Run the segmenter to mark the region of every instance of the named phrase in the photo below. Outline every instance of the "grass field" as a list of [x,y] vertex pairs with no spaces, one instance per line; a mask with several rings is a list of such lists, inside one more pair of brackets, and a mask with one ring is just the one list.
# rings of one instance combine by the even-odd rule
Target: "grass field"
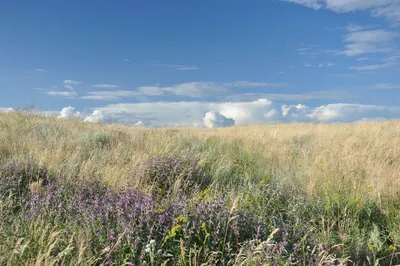
[[281,265],[400,265],[400,121],[348,124],[283,124],[236,127],[216,129],[182,128],[148,129],[60,120],[19,113],[0,113],[0,265]]

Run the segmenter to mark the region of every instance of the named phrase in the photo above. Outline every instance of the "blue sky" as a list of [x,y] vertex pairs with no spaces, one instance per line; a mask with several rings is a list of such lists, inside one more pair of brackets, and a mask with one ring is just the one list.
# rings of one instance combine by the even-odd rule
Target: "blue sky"
[[87,121],[116,122],[151,126],[174,125],[218,126],[278,122],[351,122],[368,119],[399,118],[400,84],[400,3],[396,0],[265,0],[243,1],[239,0],[167,1],[70,1],[66,2],[54,1],[2,1],[0,8],[0,110],[33,104],[39,109],[63,118],[80,117]]

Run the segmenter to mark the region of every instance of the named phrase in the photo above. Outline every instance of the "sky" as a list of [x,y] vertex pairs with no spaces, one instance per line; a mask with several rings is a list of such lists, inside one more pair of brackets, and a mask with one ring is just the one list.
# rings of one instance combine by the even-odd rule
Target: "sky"
[[218,127],[251,124],[309,122],[343,123],[400,118],[400,0],[206,0],[198,1],[176,0],[116,1],[94,0],[38,1],[1,1],[0,7],[0,111],[8,112],[32,104],[38,112],[67,119],[79,118],[88,122],[120,123],[128,125],[154,127],[167,126],[179,126]]

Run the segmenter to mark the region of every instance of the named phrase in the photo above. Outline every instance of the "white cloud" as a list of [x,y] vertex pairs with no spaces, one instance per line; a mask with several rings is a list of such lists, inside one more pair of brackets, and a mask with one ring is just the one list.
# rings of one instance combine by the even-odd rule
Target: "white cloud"
[[313,65],[308,63],[306,63],[305,62],[304,67],[313,67]]
[[326,2],[326,8],[337,12],[351,12],[360,10],[364,10],[378,7],[383,6],[390,3],[394,3],[398,0],[325,0]]
[[228,118],[232,118],[237,125],[254,124],[279,121],[280,117],[279,113],[275,109],[275,105],[270,101],[266,99],[261,99],[251,102],[231,102],[225,103],[215,104],[214,109],[219,111],[222,115]]
[[390,5],[383,7],[378,8],[372,11],[372,15],[376,17],[385,17],[392,25],[396,26],[400,26],[400,4],[392,4],[394,5]]
[[221,94],[227,92],[227,89],[223,86],[217,84],[213,82],[187,82],[189,83],[184,83],[180,84],[170,87],[166,87],[160,88],[162,91],[169,92],[173,94],[181,96],[198,97],[202,97],[212,95],[216,95]]
[[77,96],[79,95],[75,92],[67,91],[50,91],[46,93],[51,96],[56,96],[72,98]]
[[282,1],[294,3],[298,4],[311,8],[315,9],[319,9],[323,7],[323,6],[320,0],[282,0]]
[[362,58],[358,58],[357,61],[364,61],[371,60],[371,58],[367,57],[360,57]]
[[134,97],[141,97],[146,96],[151,97],[165,95],[165,96],[172,95],[185,96],[195,98],[200,98],[209,96],[222,95],[228,92],[228,88],[259,88],[274,87],[276,88],[289,86],[289,83],[271,83],[261,82],[239,81],[235,81],[227,83],[203,82],[190,82],[178,84],[170,86],[161,86],[157,85],[151,86],[140,86],[135,90],[99,91],[87,92],[87,95],[82,97],[83,99],[102,100],[119,100],[123,98]]
[[271,87],[286,87],[290,85],[287,83],[271,83],[259,82],[241,81],[233,81],[235,82],[225,83],[224,82],[223,86],[230,87],[252,88]]
[[[363,10],[371,10],[371,15],[375,17],[384,17],[391,23],[395,26],[400,26],[400,1],[396,0],[282,0],[280,1],[290,2],[302,5],[311,8],[315,9],[319,9],[324,8],[336,12],[353,12]],[[354,29],[357,31],[358,29]]]
[[340,103],[336,104],[330,104],[321,106],[314,109],[307,115],[311,120],[316,121],[320,121],[332,123],[343,122],[353,122],[358,120],[363,119],[374,117],[387,117],[398,118],[400,115],[400,108],[396,107],[392,107],[371,105],[351,104]]
[[38,68],[34,69],[38,72],[48,72],[46,70]]
[[381,69],[393,66],[396,64],[392,63],[386,63],[384,64],[376,64],[372,65],[354,66],[350,66],[349,69],[361,71],[371,71],[379,69]]
[[73,85],[77,85],[81,84],[81,82],[72,80],[65,80],[64,79],[63,84],[68,85],[66,84]]
[[310,118],[306,115],[310,112],[310,108],[308,106],[301,104],[297,104],[299,105],[282,105],[281,107],[283,119],[281,119],[285,122],[309,122]]
[[0,107],[0,112],[5,112],[10,113],[11,112],[15,112],[15,110],[14,109],[10,107],[11,108],[4,108]]
[[132,126],[136,127],[145,127],[145,123],[141,121],[139,121]]
[[321,68],[324,67],[331,67],[335,65],[334,63],[329,63],[323,64],[324,63],[320,64],[317,66]]
[[[229,102],[215,102],[211,103],[203,102],[154,102],[123,104],[114,104],[96,108],[91,115],[87,116],[84,121],[91,122],[120,123],[137,126],[142,126],[144,125],[152,127],[171,126],[191,126],[196,125],[201,126],[212,127],[280,122],[288,123],[297,122],[321,122],[333,123],[363,121],[378,118],[396,118],[400,117],[400,107],[339,103],[324,105],[313,108],[302,104],[292,105],[279,105],[267,99],[260,99],[255,101]],[[66,117],[70,117],[74,115],[74,109],[69,107],[63,110],[64,114],[59,116]]]
[[400,55],[394,55],[392,56],[391,56],[382,60],[382,61],[389,62],[400,62]]
[[363,26],[352,24],[351,24],[346,27],[347,31],[351,32],[363,30],[364,28]]
[[227,118],[218,112],[214,111],[212,112],[208,112],[206,113],[204,118],[203,119],[205,126],[209,128],[224,127],[234,126],[235,125],[235,121],[233,119],[229,118]]
[[113,88],[119,88],[119,86],[118,85],[110,84],[94,84],[96,85],[92,85],[92,87],[97,88],[104,88],[108,89]]
[[185,65],[167,64],[153,64],[153,66],[162,67],[172,68],[176,70],[183,71],[191,71],[198,70],[199,68],[199,66],[195,65]]
[[64,85],[64,87],[65,89],[74,90],[74,87],[70,85]]
[[151,96],[156,96],[163,95],[165,93],[162,89],[161,87],[155,86],[140,86],[142,87],[138,87],[137,90],[138,94],[142,95]]
[[224,99],[235,101],[252,101],[256,99],[265,98],[269,99],[273,101],[302,101],[320,99],[337,99],[354,98],[348,91],[332,90],[326,91],[312,91],[299,94],[282,94],[260,93],[251,93],[233,94],[226,97]]
[[81,116],[80,112],[74,112],[75,108],[70,106],[63,108],[60,112],[60,114],[56,117],[59,119],[68,119],[79,118]]
[[114,91],[97,91],[87,92],[88,95],[82,97],[80,97],[84,99],[99,100],[119,100],[123,98],[127,98],[134,97],[138,96],[138,92],[134,91],[122,90],[118,90]]
[[109,121],[105,121],[104,116],[102,112],[103,111],[98,110],[94,110],[92,114],[88,116],[83,120],[86,122],[111,122]]
[[356,56],[368,53],[379,53],[390,52],[394,50],[393,41],[400,36],[400,34],[395,32],[380,29],[380,30],[359,31],[355,32],[351,32],[346,35],[343,42],[350,43],[345,46],[345,50],[339,52],[338,54],[342,54],[348,56]]

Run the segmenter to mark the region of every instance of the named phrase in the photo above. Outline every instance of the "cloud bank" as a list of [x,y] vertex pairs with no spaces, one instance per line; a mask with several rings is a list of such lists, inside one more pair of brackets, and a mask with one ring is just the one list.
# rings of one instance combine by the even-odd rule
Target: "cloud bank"
[[84,120],[88,122],[120,123],[130,125],[136,125],[152,127],[175,126],[197,126],[213,128],[237,125],[261,124],[276,123],[294,123],[298,122],[315,123],[319,122],[334,123],[348,123],[365,120],[388,118],[400,118],[400,107],[339,103],[324,105],[312,108],[303,104],[293,105],[279,105],[267,99],[260,99],[255,101],[227,102],[165,102],[125,103],[108,105],[94,109],[92,113],[86,116]]

